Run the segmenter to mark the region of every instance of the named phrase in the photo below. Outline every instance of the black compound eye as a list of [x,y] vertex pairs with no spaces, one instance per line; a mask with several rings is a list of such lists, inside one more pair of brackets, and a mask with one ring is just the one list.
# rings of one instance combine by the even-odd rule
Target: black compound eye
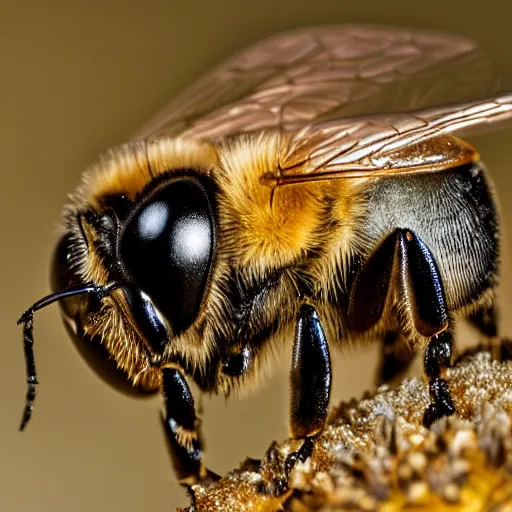
[[[115,388],[127,394],[138,396],[145,396],[155,391],[145,389],[140,385],[134,386],[125,373],[117,367],[116,362],[110,356],[106,348],[99,338],[91,338],[84,332],[83,325],[87,323],[87,316],[100,306],[87,295],[76,295],[60,301],[65,326],[77,350],[93,370],[103,379]],[[73,247],[77,244],[73,242],[73,237],[68,233],[61,238],[55,250],[51,270],[51,282],[53,291],[58,292],[68,287],[84,284],[79,276],[74,270],[73,262],[76,258]]]
[[67,233],[61,237],[55,249],[50,270],[50,278],[52,291],[56,292],[75,284],[76,279],[71,270],[71,250],[72,240],[70,234]]
[[121,236],[119,251],[123,264],[133,280],[150,298],[170,323],[174,334],[184,330],[194,321],[199,310],[206,287],[214,255],[215,235],[214,215],[208,192],[199,180],[191,177],[178,177],[161,185],[151,192],[131,214],[127,221]]

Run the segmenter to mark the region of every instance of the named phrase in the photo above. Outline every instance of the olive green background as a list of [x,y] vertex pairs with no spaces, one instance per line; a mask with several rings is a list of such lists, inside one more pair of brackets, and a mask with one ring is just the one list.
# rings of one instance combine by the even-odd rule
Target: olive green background
[[[26,389],[20,327],[15,326],[17,316],[33,301],[48,292],[48,265],[62,206],[84,167],[106,148],[125,141],[139,125],[199,75],[245,45],[288,28],[325,23],[364,22],[442,29],[476,38],[489,54],[507,84],[512,85],[510,8],[507,0],[465,1],[394,1],[260,0],[253,2],[218,0],[208,2],[102,1],[0,2],[0,128],[1,242],[0,461],[0,511],[108,511],[171,510],[188,502],[183,491],[176,485],[166,454],[158,420],[159,397],[145,401],[130,399],[107,387],[84,364],[65,335],[56,306],[36,315],[36,359],[41,383],[32,422],[23,435],[17,432]],[[258,458],[273,439],[286,437],[287,403],[287,361],[282,361],[275,376],[256,394],[241,401],[205,397],[203,402],[208,466],[221,473],[236,465],[246,454]],[[478,146],[494,178],[503,207],[505,228],[512,225],[512,159],[510,130],[471,139]],[[335,357],[334,400],[356,396],[371,385],[376,361],[374,346],[349,350]],[[512,278],[508,256],[511,241],[506,241],[503,265],[503,330],[512,334]],[[467,329],[462,329],[462,338],[474,340]]]

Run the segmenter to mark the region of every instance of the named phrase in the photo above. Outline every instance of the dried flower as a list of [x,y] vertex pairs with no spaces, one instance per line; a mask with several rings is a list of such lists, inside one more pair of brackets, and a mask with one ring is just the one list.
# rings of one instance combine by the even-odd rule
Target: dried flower
[[[311,456],[290,468],[286,461],[289,454],[301,447],[303,441],[289,440],[271,446],[261,461],[249,459],[218,482],[209,486],[196,485],[191,490],[193,501],[187,512],[248,511],[343,511],[348,510],[393,512],[404,510],[411,512],[432,510],[445,511],[512,511],[512,362],[507,360],[493,360],[488,349],[481,348],[463,355],[448,373],[453,400],[458,412],[456,416],[439,421],[429,430],[422,426],[422,417],[429,400],[427,384],[418,378],[407,379],[396,389],[382,388],[358,401],[342,404],[331,412],[327,428],[312,444]],[[503,342],[502,355],[509,346],[507,342]]]

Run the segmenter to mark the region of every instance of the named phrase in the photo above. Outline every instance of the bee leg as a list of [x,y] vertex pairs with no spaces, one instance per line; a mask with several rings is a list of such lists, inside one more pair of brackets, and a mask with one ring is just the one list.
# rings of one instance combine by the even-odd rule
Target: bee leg
[[290,426],[291,438],[309,438],[315,436],[323,430],[328,411],[331,386],[331,367],[329,349],[321,323],[316,310],[310,304],[303,304],[299,311],[292,358],[292,364],[290,376],[291,389]]
[[357,275],[350,293],[348,312],[348,320],[350,328],[355,331],[366,332],[380,321],[389,302],[389,295],[397,288],[398,294],[407,300],[413,326],[418,333],[426,337],[430,337],[444,330],[448,324],[448,317],[444,292],[438,269],[430,249],[410,229],[397,229],[388,235],[370,256]]
[[220,477],[206,468],[203,463],[203,450],[199,430],[200,422],[196,416],[193,396],[184,375],[177,367],[162,368],[162,385],[165,408],[165,413],[161,418],[167,441],[168,448],[175,471],[181,484],[189,487],[196,483],[219,479]]
[[433,336],[429,343],[425,352],[424,364],[425,372],[429,380],[430,404],[427,408],[423,417],[423,424],[428,428],[435,421],[445,416],[451,416],[455,411],[447,381],[442,378],[444,370],[451,365],[452,348],[453,336],[451,331],[447,329],[441,333]]
[[[389,302],[389,294],[400,278],[396,279],[401,258],[404,235],[403,230],[397,229],[387,236],[368,258],[357,275],[350,293],[347,318],[350,329],[357,332],[366,332],[380,321]],[[401,333],[397,330],[386,332],[381,348],[380,364],[376,378],[377,385],[391,382],[406,371],[413,359],[415,354],[411,351],[402,357],[397,357],[397,348],[401,343]]]
[[349,323],[354,330],[364,331],[370,329],[381,319],[389,299],[389,295],[393,287],[406,302],[413,330],[419,335],[430,339],[425,353],[424,366],[429,382],[431,400],[424,417],[424,424],[428,426],[434,421],[455,412],[450,395],[448,384],[442,377],[445,369],[451,362],[452,338],[443,284],[434,258],[429,248],[414,232],[408,229],[395,229],[377,248],[365,263],[356,277],[350,296],[348,314]]
[[357,332],[366,332],[379,322],[383,315],[393,283],[393,276],[396,272],[397,248],[402,237],[401,230],[397,229],[383,240],[382,242],[367,259],[357,274],[350,293],[347,315],[347,319],[350,330]]
[[395,331],[386,333],[381,346],[380,365],[377,373],[376,384],[379,385],[396,381],[407,371],[415,357],[415,352],[409,348],[408,353],[397,355],[397,349],[401,344],[400,333]]
[[448,382],[443,378],[445,369],[451,365],[453,337],[452,329],[450,325],[443,284],[434,258],[429,248],[410,230],[401,230],[402,236],[400,243],[400,265],[404,288],[409,302],[412,322],[417,333],[430,339],[424,355],[424,369],[429,381],[429,389],[431,401],[424,415],[423,424],[428,427],[435,421],[445,416],[450,416],[456,412],[451,398]]

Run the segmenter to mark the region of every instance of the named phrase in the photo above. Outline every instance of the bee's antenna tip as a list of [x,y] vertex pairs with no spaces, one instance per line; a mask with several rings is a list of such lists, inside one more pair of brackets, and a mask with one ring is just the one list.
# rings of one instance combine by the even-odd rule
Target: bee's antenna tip
[[17,325],[24,324],[25,324],[33,317],[34,313],[34,312],[33,308],[29,308],[23,313],[17,321]]

